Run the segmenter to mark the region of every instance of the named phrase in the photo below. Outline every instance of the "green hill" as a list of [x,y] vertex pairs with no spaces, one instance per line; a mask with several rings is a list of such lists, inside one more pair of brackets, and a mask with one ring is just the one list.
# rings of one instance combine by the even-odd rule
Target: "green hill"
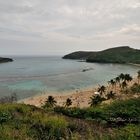
[[10,58],[6,58],[0,57],[0,63],[12,62],[14,60]]
[[[0,104],[0,140],[126,140],[130,139],[137,140],[140,136],[140,127],[139,123],[140,113],[139,106],[140,108],[140,98],[136,99],[130,99],[125,101],[121,101],[115,102],[109,106],[89,108],[84,109],[76,108],[64,108],[58,107],[53,110],[46,110],[33,106],[21,104],[12,103],[8,104]],[[126,118],[125,122],[121,121],[117,120],[117,118]]]
[[70,54],[64,56],[63,58],[66,59],[83,59],[87,61],[87,62],[91,62],[106,63],[131,63],[140,64],[140,50],[131,48],[128,46],[120,46],[122,47],[111,48],[106,50],[95,52],[74,52]]

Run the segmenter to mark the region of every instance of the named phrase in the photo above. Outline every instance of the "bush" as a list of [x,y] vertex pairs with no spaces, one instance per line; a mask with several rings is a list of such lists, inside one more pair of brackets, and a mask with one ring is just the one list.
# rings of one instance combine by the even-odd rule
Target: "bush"
[[114,91],[110,91],[106,96],[107,96],[107,99],[114,99],[115,97],[115,93],[112,92]]
[[109,119],[113,122],[117,123],[121,122],[122,124],[127,123],[138,123],[140,119],[140,98],[136,98],[138,99],[130,99],[125,101],[121,100],[123,101],[117,101],[112,104],[107,106],[107,107],[104,108],[105,111],[108,115],[108,119]]
[[134,84],[131,88],[131,92],[134,93],[140,93],[140,85],[136,84]]
[[102,107],[95,107],[83,109],[77,108],[68,108],[66,109],[62,107],[58,107],[54,109],[55,112],[64,114],[65,115],[70,117],[74,117],[82,119],[93,120],[98,121],[96,122],[101,122],[106,121],[104,122],[112,123],[117,125],[129,123],[139,123],[140,117],[140,98],[136,98],[138,99],[131,99],[124,101],[119,101],[115,102],[110,105],[109,105]]
[[42,119],[38,121],[34,121],[36,122],[31,126],[31,130],[33,130],[31,132],[34,139],[45,140],[43,139],[48,140],[59,140],[63,139],[61,138],[66,139],[67,126],[68,126],[67,122],[64,118],[60,117],[56,117],[56,116],[54,117],[50,117],[40,118]]
[[9,121],[12,117],[11,113],[7,111],[5,112],[0,112],[0,123],[1,125],[5,122]]

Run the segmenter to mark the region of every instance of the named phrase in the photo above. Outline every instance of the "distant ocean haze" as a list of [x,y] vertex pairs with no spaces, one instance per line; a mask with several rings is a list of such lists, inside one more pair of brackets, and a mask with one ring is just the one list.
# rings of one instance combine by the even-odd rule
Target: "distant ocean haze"
[[[18,99],[21,99],[31,97],[38,94],[44,94],[44,93],[48,94],[59,93],[64,94],[67,92],[74,92],[77,90],[82,90],[82,89],[94,87],[99,84],[104,84],[112,78],[113,78],[121,73],[128,73],[132,75],[135,75],[140,68],[140,67],[130,65],[120,64],[103,64],[93,63],[79,62],[76,60],[67,60],[63,59],[60,57],[51,56],[49,57],[14,57],[14,62],[0,64],[0,97],[8,96],[9,95],[13,93],[17,93]],[[88,70],[86,71],[82,71],[86,69]]]

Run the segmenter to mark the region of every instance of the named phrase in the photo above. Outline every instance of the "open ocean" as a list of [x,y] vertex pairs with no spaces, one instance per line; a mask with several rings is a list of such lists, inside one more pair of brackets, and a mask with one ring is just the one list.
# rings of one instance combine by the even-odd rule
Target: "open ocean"
[[[34,96],[34,95],[48,93],[48,94],[55,93],[61,93],[63,94],[67,92],[72,91],[88,88],[94,87],[99,84],[103,84],[121,73],[128,73],[132,75],[135,75],[140,68],[140,67],[130,65],[114,64],[104,64],[92,63],[80,62],[76,60],[69,60],[61,59],[61,57],[14,57],[14,62],[0,64],[0,97],[3,97],[9,95],[13,93],[17,93],[18,99],[22,99]],[[90,69],[89,71],[83,72],[82,73],[83,69]]]

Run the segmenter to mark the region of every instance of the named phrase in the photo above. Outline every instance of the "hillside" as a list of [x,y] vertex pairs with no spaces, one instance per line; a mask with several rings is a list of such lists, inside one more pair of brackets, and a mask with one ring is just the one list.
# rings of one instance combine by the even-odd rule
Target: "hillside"
[[133,63],[140,64],[140,50],[135,49],[131,48],[128,46],[120,46],[122,47],[111,48],[106,50],[95,52],[75,52],[64,56],[63,59],[83,59],[87,61],[87,62],[91,62],[106,63]]
[[14,60],[10,58],[6,58],[0,57],[0,63],[11,62]]
[[[137,99],[129,99],[131,100],[117,102],[109,106],[105,106],[104,108],[99,108],[101,107],[83,109],[75,108],[60,108],[58,107],[53,110],[46,110],[33,106],[21,104],[14,104],[16,103],[8,104],[0,104],[0,139],[3,140],[43,140],[86,140],[84,139],[91,140],[115,140],[122,139],[124,140],[133,139],[137,140],[140,135],[140,129],[139,125],[138,120],[140,116],[139,106],[140,108],[140,98]],[[117,118],[122,117],[127,117],[126,119],[127,121],[122,123],[122,122],[111,121],[111,117],[117,120]],[[129,122],[129,119],[133,121]],[[115,107],[115,112],[113,111]],[[124,112],[125,109],[125,114]]]

